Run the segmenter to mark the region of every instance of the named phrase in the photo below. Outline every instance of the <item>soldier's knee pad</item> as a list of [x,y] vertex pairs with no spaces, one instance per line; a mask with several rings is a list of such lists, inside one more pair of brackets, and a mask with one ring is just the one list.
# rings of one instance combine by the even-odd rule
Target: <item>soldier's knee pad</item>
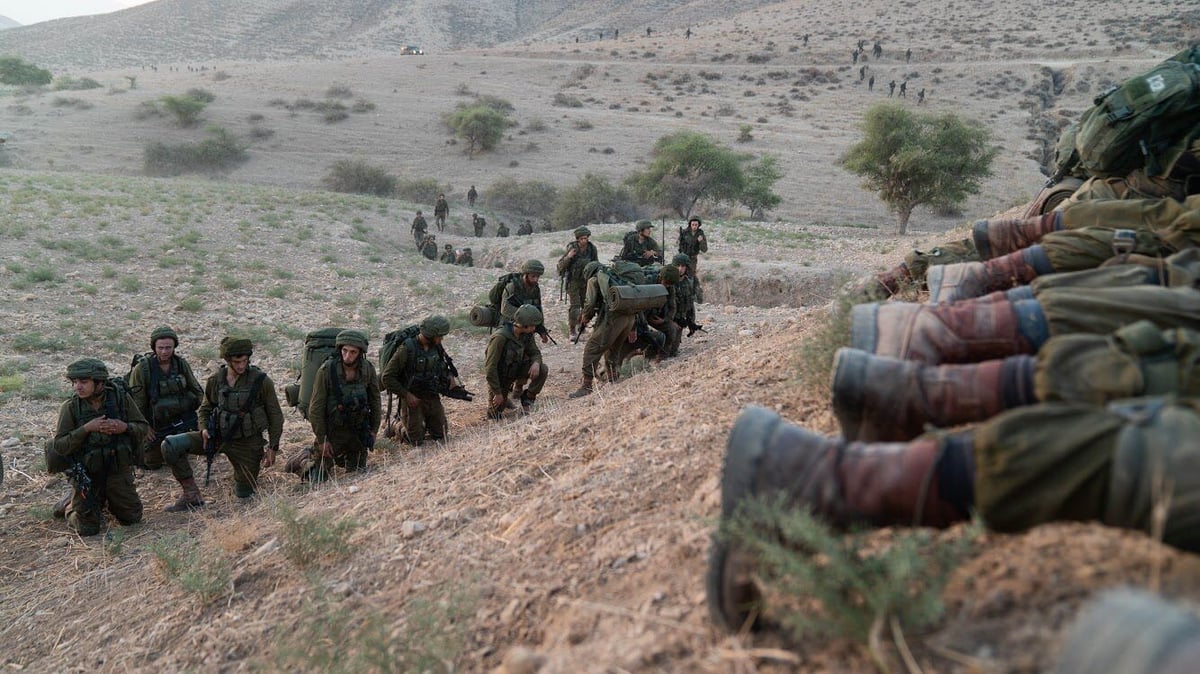
[[186,433],[167,436],[161,443],[161,450],[165,463],[172,465],[178,464],[181,460],[185,460],[192,443],[191,435]]

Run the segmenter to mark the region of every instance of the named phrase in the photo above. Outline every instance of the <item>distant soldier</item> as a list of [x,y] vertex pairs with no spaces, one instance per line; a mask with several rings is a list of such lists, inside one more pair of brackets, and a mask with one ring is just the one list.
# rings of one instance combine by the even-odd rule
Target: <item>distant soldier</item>
[[314,444],[287,462],[286,470],[300,476],[302,480],[317,482],[327,479],[334,465],[343,466],[348,472],[366,467],[368,452],[373,448],[382,418],[380,384],[375,368],[366,357],[369,337],[360,330],[342,330],[335,338],[336,352],[320,366],[313,381],[313,388],[307,416],[315,437]]
[[875,77],[873,74],[869,77],[868,82],[868,89],[869,91],[873,91],[873,87],[875,82]]
[[188,362],[176,353],[178,335],[171,327],[163,326],[152,331],[150,338],[152,353],[140,361],[129,374],[130,393],[142,414],[152,425],[146,436],[142,466],[153,471],[164,466],[164,462],[160,446],[162,439],[169,435],[199,430],[196,411],[203,396],[203,391]]
[[443,252],[439,259],[442,263],[453,264],[456,262],[457,257],[454,251],[452,244],[445,244]]
[[472,224],[475,237],[482,237],[483,235],[486,222],[485,218],[481,217],[476,213],[472,213]]
[[691,35],[692,37],[692,32],[689,25],[686,30],[685,33],[685,39],[690,39]]
[[[542,306],[540,284],[540,278],[545,272],[545,267],[541,261],[534,259],[530,259],[523,264],[520,270],[520,275],[511,279],[504,287],[501,297],[500,311],[505,323],[513,322],[520,307],[530,305],[537,307],[540,313]],[[548,331],[540,321],[536,330],[545,344],[549,340]]]
[[489,391],[487,419],[499,420],[509,401],[510,394],[515,394],[520,402],[522,412],[528,414],[544,385],[549,372],[542,361],[541,352],[532,334],[542,328],[543,319],[541,311],[535,306],[528,304],[520,307],[513,315],[513,322],[500,327],[490,338],[486,350],[484,369]]
[[872,51],[874,58],[879,59],[882,54],[882,47],[880,42],[877,39],[874,43]]
[[55,506],[54,516],[65,518],[68,525],[82,536],[97,535],[105,524],[104,507],[123,525],[132,525],[142,521],[143,505],[135,487],[133,468],[136,462],[135,454],[149,429],[149,425],[133,399],[121,389],[108,385],[109,373],[106,365],[98,359],[84,358],[71,363],[66,373],[75,394],[60,406],[55,436],[45,446],[46,467],[52,473],[70,471],[73,488],[72,493]]
[[473,267],[473,260],[471,248],[465,247],[456,255],[455,264],[460,266]]
[[[582,360],[582,376],[579,388],[570,394],[569,398],[577,398],[591,394],[594,389],[594,381],[601,358],[611,362],[620,341],[627,339],[635,324],[636,314],[618,314],[607,310],[607,294],[611,279],[610,273],[598,262],[589,262],[584,269],[584,275],[587,280],[587,294],[580,321],[580,333],[585,329],[588,322],[595,317],[599,321],[586,342]],[[615,368],[609,367],[605,370],[610,381],[615,380]]]
[[899,89],[899,97],[906,97],[907,87],[907,80],[900,82]]
[[923,104],[925,97],[925,89],[921,88],[918,92],[917,99],[917,104]]
[[698,254],[708,252],[708,243],[702,227],[700,218],[693,216],[689,220],[686,228],[679,228],[677,248],[679,252],[688,256],[691,264],[692,273],[696,274],[698,270]]
[[533,227],[532,223],[530,219],[526,219],[518,228],[516,233],[518,236],[531,235],[533,234]]
[[907,48],[905,54],[905,60],[908,64],[911,60],[912,52],[911,48]]
[[652,29],[648,26],[646,29],[646,36],[647,38],[651,37],[652,33]]
[[448,204],[443,193],[439,193],[434,208],[435,223],[438,229],[439,233],[444,231],[446,220],[448,216],[449,210]]
[[410,231],[419,250],[423,245],[424,239],[427,233],[427,222],[423,216],[422,211],[418,210],[412,222]]
[[497,228],[496,236],[502,238],[506,238],[509,236],[510,230],[504,222],[500,222]]
[[893,96],[896,88],[896,84],[895,80],[889,81],[889,95],[888,93],[889,98]]
[[802,38],[803,46],[808,46],[810,35],[807,33],[805,33]]
[[566,251],[557,263],[557,271],[564,284],[569,303],[570,338],[575,341],[579,330],[578,324],[585,297],[587,281],[583,274],[583,269],[589,262],[598,261],[598,252],[596,246],[590,242],[591,231],[586,227],[578,227],[574,231],[575,240],[567,245]]
[[450,330],[450,323],[443,315],[431,315],[420,323],[418,335],[405,339],[382,370],[382,384],[385,390],[402,398],[401,415],[407,441],[414,445],[422,445],[426,437],[436,441],[444,441],[448,427],[440,393],[459,386],[457,378],[451,372],[450,365],[443,356],[442,341]]
[[649,220],[642,220],[637,223],[635,231],[627,233],[624,238],[623,249],[619,255],[620,259],[636,263],[642,266],[646,266],[656,261],[660,262],[664,259],[657,243],[653,237],[653,223]]
[[679,281],[674,285],[675,297],[675,311],[674,322],[682,329],[687,328],[689,337],[693,336],[696,332],[704,328],[695,322],[695,307],[698,288],[690,266],[690,259],[682,253],[676,255],[672,261],[679,274]]
[[852,64],[858,64],[859,57],[860,53],[860,51],[856,49],[852,53]]
[[469,207],[474,207],[478,196],[478,193],[474,185],[471,185],[467,193],[467,199]]
[[653,357],[655,363],[659,362],[665,357],[672,357],[677,354],[681,335],[681,330],[674,320],[677,310],[677,298],[676,287],[679,283],[680,277],[677,267],[666,264],[659,272],[659,283],[668,289],[668,301],[663,307],[643,312],[649,327],[663,334],[664,340],[663,344],[657,345]]
[[867,68],[865,64],[860,67],[859,71],[860,77],[860,82],[865,80]]
[[421,245],[421,254],[427,259],[432,261],[438,259],[438,252],[435,235],[426,235]]

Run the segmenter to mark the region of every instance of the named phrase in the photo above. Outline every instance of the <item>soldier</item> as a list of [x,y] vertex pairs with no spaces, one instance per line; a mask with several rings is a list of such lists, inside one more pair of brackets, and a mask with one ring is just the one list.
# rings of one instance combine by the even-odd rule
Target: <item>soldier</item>
[[438,193],[434,209],[435,223],[438,229],[439,233],[443,232],[445,227],[445,223],[448,216],[449,210],[448,204],[443,193]]
[[877,39],[874,43],[872,51],[873,56],[877,59],[881,58],[882,52],[882,47],[880,42]]
[[478,237],[482,237],[483,235],[486,222],[485,218],[481,217],[476,213],[472,213],[472,221],[474,236]]
[[541,311],[533,304],[526,304],[517,309],[513,317],[513,321],[502,326],[490,337],[486,351],[484,369],[488,384],[489,395],[487,419],[499,420],[509,402],[509,393],[517,395],[523,414],[528,414],[545,384],[548,372],[542,360],[540,349],[532,336],[542,325],[543,319]]
[[[587,324],[593,317],[597,317],[598,324],[589,337],[584,348],[580,388],[568,395],[571,399],[592,394],[597,370],[602,356],[611,362],[616,346],[629,335],[634,326],[636,314],[618,314],[606,309],[607,293],[610,282],[610,272],[602,268],[599,262],[594,261],[587,264],[584,269],[584,276],[587,280],[586,298],[580,321],[579,334],[585,329]],[[615,379],[615,368],[609,367],[605,369],[611,382]]]
[[437,259],[438,255],[438,252],[435,235],[430,234],[425,237],[420,247],[421,253],[425,258],[432,261]]
[[656,261],[662,262],[663,258],[658,246],[653,237],[653,223],[648,220],[642,220],[637,223],[635,231],[627,233],[624,238],[623,248],[619,256],[620,259],[632,262],[644,266],[651,264]]
[[1035,355],[1018,355],[978,363],[934,366],[843,348],[836,354],[832,387],[834,411],[846,439],[864,441],[898,441],[916,438],[928,425],[945,428],[988,419],[1005,410],[1041,402],[1064,401],[1103,405],[1110,401],[1149,395],[1200,395],[1200,332],[1181,328],[1161,330],[1148,320],[1124,326],[1109,335],[1069,334],[1050,338]]
[[[1008,411],[970,430],[924,435],[908,443],[863,443],[821,436],[782,421],[774,412],[754,406],[744,410],[729,435],[723,471],[721,517],[727,525],[753,498],[807,511],[837,529],[913,525],[944,528],[978,513],[991,529],[1001,532],[1019,532],[1044,523],[1065,520],[1088,521],[1155,534],[1165,543],[1186,551],[1200,551],[1200,529],[1194,526],[1200,501],[1200,398],[1135,398],[1103,407],[1074,403],[1045,403]],[[709,607],[714,620],[729,630],[741,629],[760,606],[763,595],[753,581],[755,561],[752,554],[727,537],[717,537],[710,556],[707,583]]]
[[896,84],[895,80],[889,81],[889,91],[888,96],[889,98],[893,97],[894,92],[896,88]]
[[698,254],[708,252],[708,243],[699,218],[694,216],[688,220],[687,228],[680,228],[677,247],[679,253],[687,255],[690,261],[693,277],[698,273]]
[[680,279],[680,274],[677,266],[663,266],[659,274],[659,283],[668,289],[668,302],[661,308],[645,311],[645,319],[650,327],[662,333],[665,339],[663,344],[654,351],[654,362],[660,362],[665,357],[673,357],[677,354],[681,336],[681,330],[674,320],[677,310],[678,299],[677,290]]
[[422,211],[418,210],[412,222],[411,231],[418,249],[422,248],[427,232],[427,223],[422,214]]
[[[692,337],[695,332],[704,328],[695,322],[695,300],[697,289],[695,281],[691,273],[690,258],[681,253],[673,257],[673,262],[679,274],[679,281],[675,286],[675,312],[674,321],[681,330],[676,334],[682,335],[682,328],[688,328],[688,336]],[[677,354],[679,344],[677,341],[673,346],[668,344],[668,353],[673,356]]]
[[[527,261],[522,265],[519,277],[512,278],[504,287],[500,307],[500,312],[506,323],[515,321],[516,312],[523,306],[530,305],[535,306],[541,315],[542,306],[540,288],[540,276],[544,274],[545,270],[543,263],[535,258]],[[540,320],[535,328],[543,343],[547,343],[549,339],[549,332]]]
[[925,90],[926,89],[922,88],[918,91],[917,100],[918,105],[923,104],[925,97]]
[[407,441],[414,446],[422,445],[426,437],[436,441],[445,441],[448,426],[440,392],[459,386],[457,378],[452,375],[439,347],[450,330],[450,322],[442,315],[431,315],[421,322],[418,334],[405,340],[385,366],[382,375],[382,388],[402,398],[401,415]]
[[478,196],[478,193],[474,185],[471,185],[467,193],[467,199],[469,207],[474,207]]
[[905,60],[908,64],[911,60],[912,52],[911,48],[907,48],[905,54]]
[[226,362],[206,380],[199,416],[205,425],[200,432],[168,436],[163,443],[164,458],[182,487],[182,494],[173,505],[165,509],[169,512],[187,511],[203,506],[204,502],[195,482],[188,455],[213,456],[217,453],[224,454],[230,462],[234,475],[234,495],[244,503],[253,498],[257,492],[259,471],[273,465],[278,451],[283,428],[283,414],[272,379],[256,366],[250,364],[254,345],[250,339],[227,336],[220,342],[220,357]]
[[336,354],[320,366],[313,381],[313,388],[307,416],[315,437],[315,443],[287,462],[286,470],[300,476],[302,480],[317,482],[327,479],[334,465],[344,466],[348,472],[366,467],[368,452],[373,448],[382,418],[382,410],[379,380],[375,368],[366,357],[368,338],[364,332],[357,330],[342,330],[335,339]]
[[203,396],[203,391],[188,362],[176,353],[178,335],[171,327],[163,326],[152,331],[150,338],[152,354],[140,360],[129,374],[130,392],[144,418],[150,421],[152,428],[147,432],[142,467],[151,470],[162,468],[164,464],[160,445],[163,437],[198,430],[197,409]]
[[497,229],[496,236],[501,238],[505,238],[509,236],[510,230],[504,222],[500,222]]
[[454,264],[457,258],[452,244],[445,244],[443,251],[439,259],[441,262],[449,264]]
[[456,255],[455,264],[460,266],[473,267],[473,258],[471,248],[465,247]]
[[899,88],[899,97],[906,97],[907,87],[907,81],[905,80],[900,83]]
[[557,263],[557,271],[564,284],[569,303],[570,339],[577,342],[579,319],[585,297],[587,282],[583,275],[583,270],[588,262],[598,261],[598,252],[596,246],[590,242],[590,229],[580,226],[573,231],[575,240],[567,245],[566,251]]
[[869,77],[868,82],[868,89],[869,91],[873,91],[873,87],[875,82],[875,77],[873,74]]
[[61,405],[54,439],[47,442],[45,449],[47,470],[52,473],[71,471],[73,492],[55,506],[54,516],[65,518],[68,525],[82,536],[97,535],[105,524],[104,507],[124,526],[142,521],[143,506],[135,486],[133,468],[137,461],[135,455],[150,427],[132,397],[116,386],[110,385],[108,368],[101,360],[84,358],[69,364],[66,373],[75,394]]
[[532,223],[530,219],[526,219],[518,228],[516,233],[518,236],[531,235],[533,234],[533,227]]

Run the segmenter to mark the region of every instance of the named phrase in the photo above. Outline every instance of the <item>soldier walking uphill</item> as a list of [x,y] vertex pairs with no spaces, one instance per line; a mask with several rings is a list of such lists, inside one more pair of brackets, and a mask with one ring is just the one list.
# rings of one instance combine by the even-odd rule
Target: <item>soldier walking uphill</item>
[[627,233],[624,238],[622,250],[618,257],[622,259],[645,267],[655,262],[662,262],[663,256],[653,237],[653,223],[648,220],[642,220],[637,223],[635,231]]
[[[542,306],[540,288],[540,277],[546,271],[541,261],[532,259],[525,262],[522,266],[520,275],[511,279],[504,287],[499,310],[506,324],[516,321],[516,314],[522,306],[530,305],[536,307],[541,315]],[[549,341],[549,334],[543,323],[539,321],[536,326],[536,331],[544,344]]]
[[584,268],[589,262],[598,261],[598,252],[596,246],[590,242],[591,231],[586,227],[578,227],[574,231],[575,240],[567,245],[566,251],[557,263],[557,270],[565,289],[569,302],[570,338],[575,341],[579,332],[579,319],[584,301],[587,283],[583,273]]
[[504,222],[500,222],[497,228],[496,236],[502,238],[506,238],[510,235],[510,231],[508,227]]
[[584,269],[584,276],[587,280],[586,298],[580,322],[580,333],[594,316],[598,323],[586,342],[583,356],[581,386],[569,395],[572,399],[591,394],[594,389],[594,382],[601,357],[610,362],[606,371],[610,380],[614,380],[616,370],[611,365],[617,346],[627,338],[634,326],[637,314],[617,314],[606,309],[606,305],[610,283],[610,272],[603,269],[599,262],[589,262]]
[[108,370],[104,363],[94,358],[84,358],[69,364],[66,374],[75,394],[61,405],[54,439],[47,442],[45,454],[47,468],[50,473],[68,472],[73,482],[72,494],[55,506],[55,515],[66,519],[69,526],[83,536],[97,535],[105,523],[103,510],[106,506],[123,526],[141,522],[144,507],[135,487],[133,468],[137,460],[135,455],[149,429],[148,424],[132,398],[120,388],[110,383]]
[[140,358],[129,374],[130,393],[142,414],[152,425],[146,436],[143,458],[143,467],[153,470],[163,467],[164,462],[160,446],[162,439],[170,435],[198,430],[197,411],[204,393],[187,361],[175,352],[180,339],[171,327],[163,326],[152,331],[150,338],[152,353]]
[[228,336],[221,340],[220,356],[226,362],[207,379],[199,412],[204,428],[199,432],[168,436],[162,446],[164,457],[182,488],[182,496],[166,511],[173,512],[190,510],[205,505],[195,481],[188,455],[206,456],[206,477],[211,470],[211,463],[217,453],[224,454],[230,462],[234,475],[234,495],[245,503],[257,492],[259,471],[274,464],[283,428],[283,414],[272,379],[257,367],[250,364],[253,348],[252,340]]
[[435,223],[440,233],[444,231],[446,221],[449,211],[448,203],[446,202],[444,194],[439,193],[436,200],[434,209]]
[[516,232],[517,236],[527,236],[533,234],[533,227],[532,223],[530,219],[526,219],[518,228]]
[[472,213],[472,225],[475,238],[476,237],[482,237],[486,226],[486,219],[480,216],[476,213]]
[[445,440],[447,429],[446,415],[439,393],[459,386],[457,379],[452,373],[441,346],[444,338],[450,330],[450,322],[442,315],[432,315],[422,321],[417,335],[405,339],[385,365],[382,374],[382,388],[402,398],[401,417],[407,441],[414,446],[422,445],[426,437],[436,441]]
[[410,230],[413,236],[419,250],[422,246],[426,236],[428,227],[425,219],[423,216],[422,211],[418,210],[412,222]]
[[334,465],[343,466],[348,472],[366,467],[368,451],[373,448],[382,417],[381,393],[377,372],[366,356],[368,336],[359,330],[342,330],[335,338],[336,353],[320,366],[313,381],[313,389],[307,417],[312,427],[315,438],[313,445],[288,461],[287,470],[300,476],[302,480],[317,482],[327,479]]
[[471,185],[467,193],[467,199],[469,207],[474,207],[478,196],[478,193],[474,185]]
[[519,399],[522,412],[527,415],[544,386],[548,372],[542,360],[541,353],[533,334],[542,326],[543,318],[541,311],[530,303],[518,308],[513,316],[513,322],[506,324],[493,333],[487,345],[484,368],[489,390],[487,418],[494,420],[500,420],[512,394]]

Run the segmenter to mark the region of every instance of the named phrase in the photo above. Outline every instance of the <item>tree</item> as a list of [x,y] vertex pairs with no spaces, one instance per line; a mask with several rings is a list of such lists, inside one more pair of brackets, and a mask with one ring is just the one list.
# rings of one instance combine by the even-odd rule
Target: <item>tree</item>
[[940,115],[916,113],[901,105],[882,103],[869,108],[863,123],[864,138],[845,153],[839,162],[849,171],[864,178],[863,186],[878,193],[879,197],[898,218],[898,233],[905,234],[913,210],[917,205],[932,204],[943,206],[959,205],[970,195],[979,193],[982,178],[991,175],[991,164],[999,150],[990,144],[990,133],[978,123],[965,121],[950,113]]
[[680,131],[658,139],[652,151],[652,162],[645,170],[630,175],[627,181],[639,198],[647,203],[673,211],[681,218],[686,220],[699,202],[735,202],[742,194],[746,179],[742,169],[742,158],[731,150],[716,143],[708,136],[699,132]]
[[766,155],[757,163],[750,166],[745,170],[746,180],[745,187],[738,201],[749,210],[751,218],[757,220],[762,220],[765,212],[778,206],[782,200],[780,196],[772,191],[772,187],[784,175],[778,167],[778,159],[774,156]]
[[0,83],[4,84],[21,86],[28,85],[47,85],[53,80],[50,71],[40,68],[17,57],[0,57]]
[[165,95],[159,99],[162,106],[165,110],[175,116],[180,127],[188,127],[195,126],[199,120],[200,114],[208,104],[205,100],[189,95],[178,96],[174,95]]
[[579,179],[575,186],[564,190],[550,219],[556,230],[572,229],[579,226],[616,219],[623,220],[632,220],[637,216],[636,207],[629,192],[622,187],[614,185],[605,177],[589,172]]
[[473,105],[460,105],[446,116],[445,122],[455,135],[468,143],[467,153],[472,156],[478,151],[491,150],[501,139],[508,124],[508,118],[505,112],[485,103],[477,103]]

